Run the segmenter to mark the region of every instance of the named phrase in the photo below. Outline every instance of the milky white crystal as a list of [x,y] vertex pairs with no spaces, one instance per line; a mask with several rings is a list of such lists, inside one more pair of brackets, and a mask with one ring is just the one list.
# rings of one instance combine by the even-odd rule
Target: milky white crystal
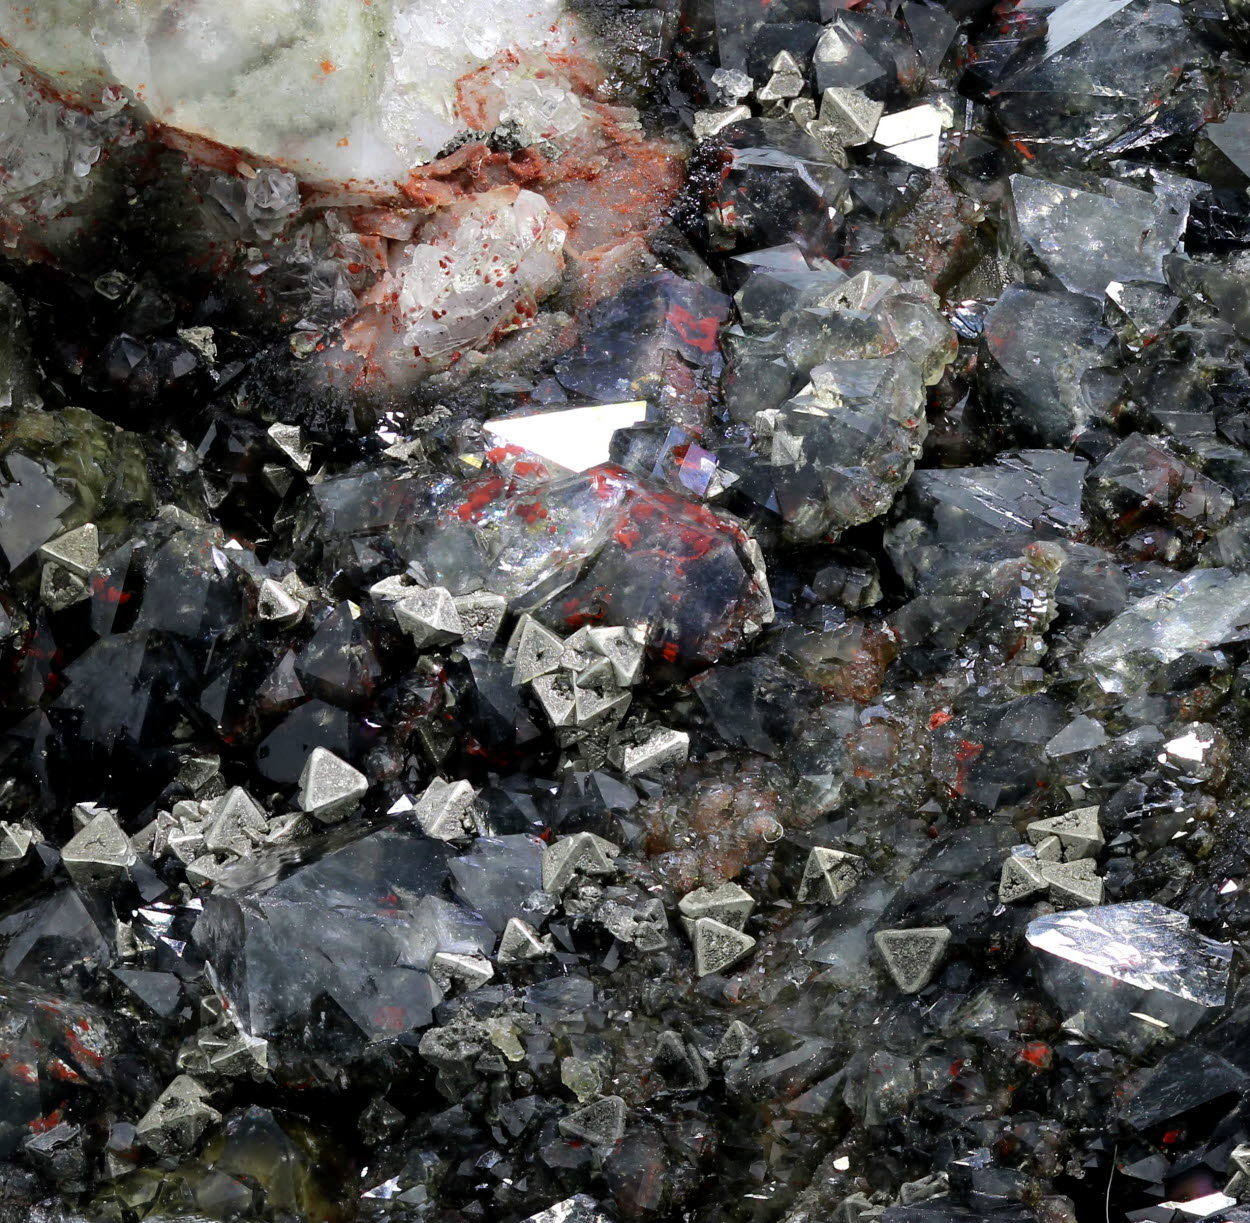
[[539,138],[577,123],[580,108],[565,88],[539,76],[512,51],[559,53],[577,51],[576,29],[559,0],[308,0],[4,0],[0,0],[0,37],[21,60],[36,68],[69,97],[97,98],[108,83],[123,84],[146,103],[154,118],[185,134],[277,162],[306,181],[384,188],[433,157],[466,126],[457,81],[490,63],[505,111],[513,113],[523,137]]
[[417,370],[452,363],[458,356],[528,322],[537,311],[537,302],[558,284],[563,267],[564,224],[539,194],[523,189],[503,188],[466,197],[445,209],[422,231],[421,240],[397,247],[390,270],[372,290],[365,307],[346,330],[346,348],[371,362],[367,375],[398,375],[405,367]]

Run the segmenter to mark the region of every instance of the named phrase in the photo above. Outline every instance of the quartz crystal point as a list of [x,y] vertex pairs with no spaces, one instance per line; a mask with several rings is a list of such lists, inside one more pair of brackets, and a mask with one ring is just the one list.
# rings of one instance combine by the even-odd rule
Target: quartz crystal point
[[[552,629],[586,623],[641,631],[651,651],[686,658],[717,658],[773,619],[772,602],[758,552],[741,524],[732,517],[655,488],[613,465],[602,465],[578,475],[525,486],[493,475],[451,487],[441,493],[437,522],[421,544],[423,563],[437,581],[454,592],[482,586],[516,600],[533,593],[542,598],[534,626],[523,620],[514,657],[518,684],[556,670],[558,638]],[[548,693],[553,709],[560,693]],[[571,720],[571,706],[560,722]],[[559,594],[542,597],[551,588]]]
[[1102,180],[1099,192],[1084,191],[1016,174],[1011,178],[1012,218],[1020,244],[1067,290],[1100,299],[1112,282],[1164,282],[1163,260],[1176,246],[1186,223],[1187,209],[1178,212],[1170,201],[1111,180]]
[[1095,413],[1083,375],[1101,364],[1111,336],[1102,325],[1102,309],[1095,299],[1076,293],[1043,292],[1021,285],[1009,285],[985,316],[983,342],[989,358],[982,375],[1014,439],[1021,445],[1063,447],[1092,423]]
[[1191,931],[1187,916],[1150,901],[1136,901],[1039,917],[1028,925],[1027,937],[1035,952],[1045,988],[1067,1015],[1081,1014],[1083,1030],[1102,1043],[1136,1050],[1166,1036],[1186,1036],[1198,1023],[1217,1014],[1226,1005],[1233,948]]
[[[809,541],[870,520],[887,510],[907,479],[929,428],[924,408],[925,388],[937,380],[954,353],[954,334],[936,309],[936,300],[923,285],[864,270],[847,281],[826,271],[785,274],[781,301],[751,296],[757,285],[763,290],[780,277],[772,268],[758,268],[737,296],[746,331],[777,354],[771,369],[760,370],[748,345],[737,345],[727,377],[727,396],[734,414],[753,425],[764,464],[732,452],[718,456],[733,501],[744,495],[780,514],[789,538]],[[792,308],[795,287],[800,291],[801,310]]]
[[609,1217],[598,1209],[598,1205],[593,1198],[586,1194],[576,1194],[526,1218],[522,1223],[610,1223]]
[[1012,41],[1017,47],[1023,34],[1036,34],[1020,56],[990,54],[982,70],[993,78],[993,106],[1010,139],[1024,139],[1031,155],[1059,165],[1081,164],[1088,148],[1110,140],[1144,122],[1172,98],[1181,76],[1175,69],[1203,58],[1191,31],[1164,6],[1141,0],[1090,3],[1086,0],[1068,0],[1042,18],[1042,29],[1023,27]]

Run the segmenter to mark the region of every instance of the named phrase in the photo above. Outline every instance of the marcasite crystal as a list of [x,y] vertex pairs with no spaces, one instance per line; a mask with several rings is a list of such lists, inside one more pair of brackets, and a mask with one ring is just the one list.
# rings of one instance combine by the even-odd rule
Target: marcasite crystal
[[117,879],[136,863],[137,857],[126,834],[121,829],[113,812],[104,809],[97,814],[70,839],[61,849],[62,860],[71,874],[83,879]]
[[693,923],[692,941],[694,946],[696,975],[701,977],[716,973],[723,973],[745,959],[755,947],[756,939],[729,925],[710,917],[699,917]]
[[79,578],[86,578],[98,566],[100,555],[98,530],[94,523],[86,523],[51,540],[41,546],[38,553],[44,561],[52,562]]
[[544,848],[542,862],[542,888],[558,896],[568,889],[578,874],[604,878],[616,872],[615,860],[620,851],[618,846],[592,833],[581,832],[555,840]]
[[922,928],[883,930],[874,934],[874,941],[891,977],[901,992],[908,994],[919,992],[932,981],[944,957],[952,934],[947,927]]
[[207,1128],[221,1120],[221,1114],[205,1102],[209,1093],[205,1086],[192,1076],[184,1074],[174,1079],[136,1124],[135,1135],[138,1140],[159,1153],[171,1153],[193,1147]]
[[477,791],[466,781],[448,782],[441,778],[435,778],[421,795],[412,811],[413,816],[426,835],[442,840],[454,840],[474,830],[472,810]]
[[559,1122],[559,1130],[565,1137],[589,1143],[594,1146],[607,1147],[619,1142],[625,1132],[627,1111],[625,1102],[620,1096],[607,1096],[562,1117]]
[[514,917],[509,919],[501,935],[496,954],[497,961],[502,964],[512,963],[539,958],[551,954],[554,949],[550,936],[540,936],[531,924],[520,918]]

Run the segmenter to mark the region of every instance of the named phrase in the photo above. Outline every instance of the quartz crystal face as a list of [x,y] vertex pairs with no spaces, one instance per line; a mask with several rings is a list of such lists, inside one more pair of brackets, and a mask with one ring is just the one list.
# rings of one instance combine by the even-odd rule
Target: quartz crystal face
[[1226,1005],[1232,948],[1191,932],[1186,917],[1151,902],[1133,902],[1035,919],[1028,928],[1027,941],[1047,957],[1043,969],[1051,995],[1110,1044],[1143,1045],[1170,1031],[1186,1036],[1209,1012],[1217,1012]]
[[477,0],[0,0],[0,1223],[1247,1223],[1250,1211],[1250,238],[1250,0]]

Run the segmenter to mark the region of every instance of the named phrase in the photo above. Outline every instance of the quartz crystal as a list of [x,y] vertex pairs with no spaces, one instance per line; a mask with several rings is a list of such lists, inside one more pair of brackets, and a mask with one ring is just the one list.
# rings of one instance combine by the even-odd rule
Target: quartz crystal
[[1041,917],[1029,924],[1027,940],[1040,954],[1046,988],[1066,1013],[1079,1016],[1080,1029],[1107,1043],[1136,1047],[1166,1035],[1184,1036],[1227,1003],[1232,948],[1192,932],[1187,916],[1147,900]]

